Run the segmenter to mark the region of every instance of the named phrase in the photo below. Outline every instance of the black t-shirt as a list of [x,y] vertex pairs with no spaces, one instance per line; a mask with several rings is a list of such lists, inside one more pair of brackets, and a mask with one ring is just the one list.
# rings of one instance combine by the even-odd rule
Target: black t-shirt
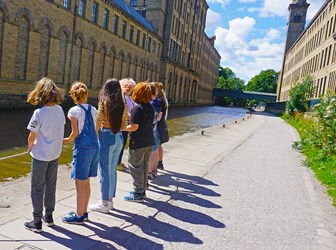
[[150,103],[142,103],[133,107],[131,111],[131,117],[130,124],[138,124],[139,126],[136,131],[130,133],[130,146],[129,144],[130,149],[137,149],[146,147],[154,145],[153,123],[154,119],[154,113],[155,113],[154,109]]

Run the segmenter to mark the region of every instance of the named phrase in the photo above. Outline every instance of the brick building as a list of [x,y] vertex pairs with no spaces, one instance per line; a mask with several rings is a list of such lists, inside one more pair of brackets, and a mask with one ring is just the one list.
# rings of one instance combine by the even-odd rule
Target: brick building
[[33,83],[45,75],[53,79],[59,86],[68,90],[73,80],[81,80],[90,87],[90,97],[96,97],[104,81],[111,76],[119,79],[127,77],[133,78],[137,81],[161,81],[165,84],[168,95],[172,103],[182,104],[189,103],[212,103],[212,88],[216,86],[220,56],[214,47],[214,39],[206,37],[204,30],[207,7],[206,1],[183,0],[177,1],[152,0],[144,1],[100,0],[36,0],[32,1],[22,0],[0,0],[0,87],[1,105],[9,99],[24,99],[27,92],[33,88]]
[[294,81],[303,79],[309,75],[313,77],[314,81],[314,94],[313,98],[318,98],[327,93],[328,90],[336,92],[336,0],[326,0],[323,5],[316,14],[306,28],[304,28],[306,14],[309,4],[304,0],[293,0],[289,7],[289,13],[285,51],[282,69],[279,78],[277,90],[277,101],[287,101],[289,97],[289,91]]

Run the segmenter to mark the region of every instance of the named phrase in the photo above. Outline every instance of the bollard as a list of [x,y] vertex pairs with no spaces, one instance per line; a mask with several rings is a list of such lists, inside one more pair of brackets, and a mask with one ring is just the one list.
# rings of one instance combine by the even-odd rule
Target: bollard
[[237,123],[237,121],[234,122]]
[[223,124],[223,128],[225,128],[225,124]]
[[244,121],[244,118],[241,119]]
[[202,129],[201,134],[204,135],[205,131],[204,132]]

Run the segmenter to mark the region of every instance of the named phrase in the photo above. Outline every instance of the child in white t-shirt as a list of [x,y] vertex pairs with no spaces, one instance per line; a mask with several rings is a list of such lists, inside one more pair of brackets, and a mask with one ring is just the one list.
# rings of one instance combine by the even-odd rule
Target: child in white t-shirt
[[95,127],[95,123],[98,115],[96,108],[88,104],[87,105],[88,95],[88,90],[85,84],[77,81],[73,83],[69,92],[70,95],[76,105],[69,110],[68,117],[70,119],[72,131],[69,137],[63,139],[65,144],[74,141],[72,168],[71,178],[75,179],[77,200],[76,212],[71,212],[61,220],[65,223],[74,224],[83,224],[84,220],[88,220],[88,214],[87,209],[90,196],[90,177],[94,177],[97,176],[97,172],[99,160],[99,152],[98,141]]
[[[25,228],[37,233],[42,233],[42,220],[48,226],[54,226],[53,215],[55,204],[55,199],[58,164],[58,159],[62,150],[62,144],[64,132],[65,119],[63,109],[57,104],[63,99],[64,91],[58,88],[54,82],[48,78],[44,78],[37,82],[33,91],[29,93],[27,101],[34,105],[43,104],[43,107],[35,110],[27,128],[30,132],[28,139],[28,149],[32,158],[31,183],[31,195],[33,210],[33,221],[24,223]],[[42,217],[43,207],[45,208],[45,215]]]

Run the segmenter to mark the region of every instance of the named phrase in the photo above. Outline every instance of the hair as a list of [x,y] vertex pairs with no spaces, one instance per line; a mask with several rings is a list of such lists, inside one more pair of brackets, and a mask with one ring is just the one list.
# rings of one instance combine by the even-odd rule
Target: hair
[[158,91],[157,87],[156,87],[154,82],[150,82],[148,83],[151,89],[151,92],[152,96],[156,96],[157,91]]
[[45,77],[35,83],[36,85],[34,89],[28,95],[27,102],[28,102],[35,106],[36,105],[50,103],[58,104],[59,103],[64,99],[64,95],[65,91],[64,90],[57,87],[53,80],[49,78]]
[[100,92],[99,97],[99,104],[103,106],[107,116],[110,126],[112,133],[114,134],[118,133],[121,127],[122,119],[123,114],[125,105],[122,96],[122,92],[120,84],[118,80],[113,78],[109,78],[104,84]]
[[158,89],[158,93],[157,98],[163,101],[165,105],[164,108],[168,108],[168,101],[166,97],[166,95],[164,89],[164,85],[160,82],[153,82],[153,83],[156,87]]
[[86,101],[87,96],[88,92],[87,86],[83,83],[78,81],[74,81],[70,89],[69,94],[73,100],[75,104],[77,104],[82,101]]
[[134,88],[136,84],[136,82],[131,78],[123,78],[125,79],[121,79],[120,82],[121,87],[126,87],[128,86]]
[[139,104],[142,103],[150,103],[148,102],[152,101],[152,91],[150,85],[144,82],[140,82],[135,86],[133,91],[132,96],[133,101]]

